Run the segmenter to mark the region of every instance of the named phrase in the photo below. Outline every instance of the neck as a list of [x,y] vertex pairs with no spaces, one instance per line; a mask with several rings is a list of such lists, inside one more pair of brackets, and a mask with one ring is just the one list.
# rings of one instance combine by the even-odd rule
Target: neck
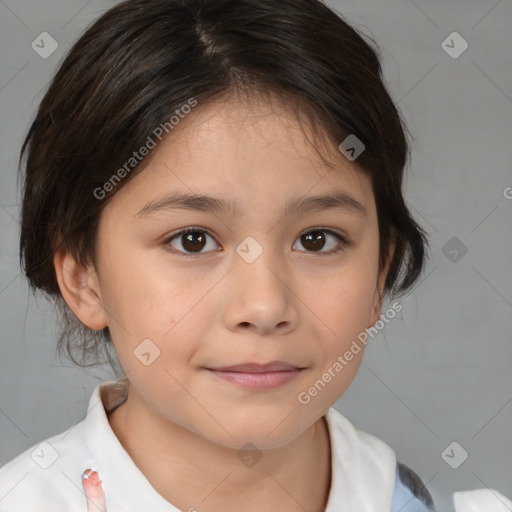
[[221,510],[243,510],[247,512],[266,510],[279,510],[283,512],[323,512],[326,506],[331,483],[331,452],[328,428],[324,417],[320,418],[297,438],[286,445],[275,449],[260,451],[261,457],[254,465],[241,463],[239,450],[219,445],[160,416],[145,404],[131,385],[127,400],[109,415],[110,425],[124,448],[155,490],[168,501],[181,510],[189,511],[210,512]]

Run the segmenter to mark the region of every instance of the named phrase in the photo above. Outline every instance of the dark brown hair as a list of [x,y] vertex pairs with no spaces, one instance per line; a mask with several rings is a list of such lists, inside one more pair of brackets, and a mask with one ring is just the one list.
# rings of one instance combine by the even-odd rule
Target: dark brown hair
[[[413,219],[402,197],[403,172],[409,157],[408,131],[382,80],[379,49],[372,38],[373,46],[338,14],[317,0],[125,0],[105,13],[91,25],[69,51],[48,88],[20,151],[20,166],[26,156],[21,223],[20,260],[31,287],[54,299],[63,314],[64,328],[58,344],[59,351],[65,346],[72,361],[84,367],[88,356],[96,357],[102,346],[112,355],[109,330],[93,331],[79,322],[61,298],[52,259],[60,243],[64,243],[83,266],[94,260],[96,231],[101,210],[118,190],[149,163],[149,154],[100,199],[93,191],[103,187],[140,147],[145,146],[157,127],[169,122],[170,116],[193,98],[199,105],[236,91],[243,98],[269,94],[305,114],[316,134],[324,134],[336,147],[352,133],[366,145],[355,164],[371,177],[378,215],[380,243],[379,266],[384,264],[392,239],[397,243],[385,284],[384,295],[398,296],[409,290],[422,272],[426,257],[427,235]],[[79,361],[74,357],[74,348],[81,356]]]

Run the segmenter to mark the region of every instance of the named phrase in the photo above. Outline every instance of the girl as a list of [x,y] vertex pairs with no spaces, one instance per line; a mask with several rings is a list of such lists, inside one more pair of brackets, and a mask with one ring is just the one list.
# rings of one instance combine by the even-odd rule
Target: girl
[[22,147],[20,162],[25,158],[20,255],[29,283],[56,301],[65,325],[58,346],[81,366],[105,353],[121,378],[96,386],[84,421],[20,454],[0,470],[0,506],[2,511],[212,511],[227,510],[433,512],[433,499],[419,477],[396,459],[393,449],[375,437],[358,430],[332,406],[355,378],[366,344],[366,330],[401,308],[397,301],[383,314],[383,299],[408,292],[421,274],[426,258],[426,233],[416,224],[405,205],[401,188],[408,150],[405,127],[383,83],[379,59],[374,49],[338,15],[316,0],[126,0],[103,14],[72,47],[50,85]]

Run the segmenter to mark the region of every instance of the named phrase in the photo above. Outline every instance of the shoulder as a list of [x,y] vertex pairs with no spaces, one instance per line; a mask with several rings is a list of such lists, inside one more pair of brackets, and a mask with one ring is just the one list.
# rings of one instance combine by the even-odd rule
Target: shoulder
[[328,512],[336,510],[388,510],[391,502],[396,471],[396,457],[394,451],[385,443],[375,436],[358,429],[344,416],[331,406],[326,416],[331,438],[332,482]]
[[[348,494],[351,488],[343,488],[344,481],[348,482],[352,489],[362,487],[362,481],[371,485],[369,492],[379,496],[374,510],[388,510],[392,512],[435,512],[432,498],[427,488],[420,478],[412,469],[397,461],[395,453],[392,448],[380,439],[373,435],[358,429],[344,416],[331,406],[327,414],[327,419],[333,444],[333,460],[335,467],[342,468],[346,460],[350,461],[350,472],[343,475],[343,481],[335,482]],[[333,492],[338,500],[339,494],[336,487]]]
[[391,512],[435,512],[433,500],[431,495],[427,488],[419,476],[409,467],[397,461],[396,475],[392,503]]
[[88,462],[88,452],[83,441],[83,421],[63,432],[48,438],[33,445],[9,461],[0,468],[0,509],[4,512],[23,512],[29,509],[33,512],[54,509],[73,511],[83,509],[84,500],[82,488],[76,486],[81,479],[84,463]]

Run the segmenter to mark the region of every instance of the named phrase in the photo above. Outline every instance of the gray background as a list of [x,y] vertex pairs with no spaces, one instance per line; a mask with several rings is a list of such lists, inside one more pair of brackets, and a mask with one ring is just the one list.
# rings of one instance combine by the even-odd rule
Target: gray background
[[[349,390],[335,406],[359,428],[375,435],[393,447],[399,460],[413,468],[429,486],[440,512],[452,510],[451,494],[458,490],[491,487],[512,498],[512,273],[511,269],[512,188],[512,3],[508,0],[423,1],[415,0],[332,0],[327,3],[342,13],[353,26],[376,39],[382,50],[386,81],[415,139],[405,189],[406,200],[413,214],[431,236],[430,260],[419,285],[401,300],[404,310],[370,341],[360,371]],[[84,28],[116,1],[0,0],[2,68],[0,79],[1,134],[0,149],[0,310],[0,466],[37,442],[63,431],[83,418],[92,390],[101,381],[115,377],[108,369],[83,370],[53,355],[58,332],[51,305],[31,295],[18,263],[19,195],[16,174],[18,150],[47,84],[62,57]],[[60,44],[52,55],[43,60],[30,45],[45,30]],[[470,44],[462,55],[453,58],[441,47],[444,40],[455,30]],[[465,449],[469,456],[456,470],[446,463],[441,454],[454,440],[459,444],[449,454],[452,465],[459,464]],[[447,41],[456,51],[461,45]]]

